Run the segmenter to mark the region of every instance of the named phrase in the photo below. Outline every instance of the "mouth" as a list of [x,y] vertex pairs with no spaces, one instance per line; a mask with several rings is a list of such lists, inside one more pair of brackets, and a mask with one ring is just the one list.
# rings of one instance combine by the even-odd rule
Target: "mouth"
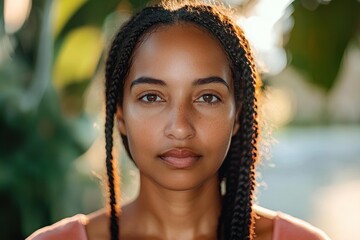
[[171,167],[177,169],[183,169],[192,167],[201,157],[201,155],[197,154],[192,151],[188,149],[184,149],[174,148],[160,155],[159,158],[165,162],[163,163],[165,163]]

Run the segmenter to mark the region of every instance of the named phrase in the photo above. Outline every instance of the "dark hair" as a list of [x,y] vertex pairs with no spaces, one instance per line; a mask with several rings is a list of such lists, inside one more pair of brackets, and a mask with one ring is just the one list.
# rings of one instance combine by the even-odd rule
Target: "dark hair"
[[[106,164],[108,177],[110,214],[110,228],[112,240],[118,240],[120,230],[118,225],[119,211],[116,195],[116,187],[114,181],[117,175],[112,153],[113,145],[113,137],[114,119],[118,104],[121,106],[123,101],[123,91],[124,81],[131,65],[134,50],[144,36],[157,26],[172,25],[178,23],[189,23],[194,24],[209,32],[218,40],[228,57],[233,77],[236,104],[239,111],[238,117],[240,125],[239,131],[231,138],[231,145],[219,172],[219,179],[225,182],[221,214],[218,225],[218,239],[252,239],[254,232],[253,193],[255,185],[255,164],[258,152],[257,148],[258,136],[256,84],[257,84],[257,76],[253,59],[248,42],[239,26],[217,5],[197,4],[182,4],[175,1],[171,4],[164,4],[147,7],[132,17],[128,22],[123,25],[115,37],[110,48],[106,64],[106,120],[105,127],[106,149]],[[121,135],[125,148],[131,159],[126,136]]]

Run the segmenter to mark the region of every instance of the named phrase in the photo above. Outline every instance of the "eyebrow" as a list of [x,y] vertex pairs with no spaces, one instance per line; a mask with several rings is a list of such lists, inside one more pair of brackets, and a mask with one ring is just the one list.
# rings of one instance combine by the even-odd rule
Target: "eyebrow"
[[[206,85],[204,84],[218,83],[223,84],[228,89],[230,89],[229,84],[223,79],[219,77],[214,76],[210,76],[212,77],[209,77],[197,79],[193,82],[193,86]],[[151,84],[163,86],[166,86],[166,83],[162,80],[157,79],[149,77],[140,77],[131,82],[130,87],[130,91],[135,85],[144,84]]]
[[161,80],[148,77],[140,77],[131,82],[130,89],[132,89],[135,85],[144,84],[152,84],[164,86],[167,84],[165,82]]
[[207,84],[214,83],[218,83],[222,84],[226,86],[228,90],[230,89],[229,84],[223,79],[219,77],[213,76],[212,77],[202,78],[196,80],[193,84],[195,86]]

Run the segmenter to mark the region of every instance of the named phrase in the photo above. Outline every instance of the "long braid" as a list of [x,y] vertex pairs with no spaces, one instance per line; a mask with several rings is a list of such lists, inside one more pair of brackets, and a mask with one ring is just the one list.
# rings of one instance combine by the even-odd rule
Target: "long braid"
[[[232,139],[229,151],[219,172],[219,178],[226,182],[226,187],[218,229],[218,239],[252,239],[253,231],[253,216],[252,212],[253,192],[255,184],[255,164],[257,152],[256,146],[258,133],[257,120],[257,104],[255,91],[256,75],[252,57],[246,40],[240,28],[225,15],[212,6],[185,6],[180,8],[154,7],[146,8],[135,16],[121,28],[114,40],[108,55],[106,66],[106,123],[105,127],[108,182],[110,196],[111,222],[110,227],[112,240],[117,239],[119,235],[117,203],[114,182],[114,161],[112,155],[113,142],[112,135],[117,104],[122,105],[124,80],[131,65],[131,58],[141,37],[159,25],[169,25],[179,22],[188,22],[196,24],[205,29],[218,39],[229,58],[234,81],[235,99],[239,110],[240,128],[238,132]],[[131,158],[126,136],[121,135],[125,149]]]
[[[132,53],[139,39],[145,30],[154,25],[158,20],[152,18],[150,13],[146,19],[146,11],[142,13],[140,20],[139,14],[134,16],[123,28],[114,39],[107,58],[105,75],[106,81],[106,116],[105,129],[106,151],[106,166],[108,179],[110,214],[110,224],[111,240],[119,240],[119,211],[117,206],[116,187],[114,183],[117,173],[114,168],[114,160],[112,155],[113,143],[113,137],[114,119],[117,108],[117,104],[122,104],[123,86],[124,80],[130,65]],[[128,153],[129,153],[126,137],[122,136],[125,147]],[[148,7],[147,12],[151,13],[153,9]],[[129,31],[136,27],[137,31]]]
[[234,202],[233,216],[231,225],[232,229],[232,234],[237,240],[236,236],[241,235],[249,236],[250,239],[252,228],[251,222],[252,216],[252,206],[251,208],[252,200],[252,193],[254,189],[254,162],[256,158],[256,142],[254,142],[254,136],[255,138],[257,128],[254,119],[253,104],[251,104],[252,98],[250,91],[245,94],[245,101],[243,114],[244,116],[242,126],[241,147],[242,145],[241,154],[241,164],[238,178],[238,182]]
[[[256,75],[254,63],[249,48],[248,43],[244,37],[241,38],[242,47],[245,51],[245,55],[241,59],[241,66],[244,85],[243,108],[242,115],[243,113],[242,129],[239,131],[242,145],[241,154],[241,166],[239,174],[238,187],[235,196],[235,203],[232,228],[232,235],[237,236],[244,232],[246,233],[247,239],[251,239],[253,235],[253,216],[252,211],[253,193],[255,186],[255,163],[257,159],[257,147],[258,135],[257,110],[256,85]],[[234,223],[239,220],[239,225]]]
[[114,166],[115,166],[114,159],[112,154],[113,142],[113,138],[112,134],[114,123],[114,119],[113,117],[115,112],[116,104],[116,95],[112,87],[107,93],[106,116],[105,132],[106,146],[106,166],[108,178],[109,194],[110,216],[110,220],[111,224],[110,225],[111,233],[116,233],[116,235],[112,235],[112,240],[118,239],[118,223],[117,219],[118,213],[117,200],[116,195],[115,180],[117,173]]

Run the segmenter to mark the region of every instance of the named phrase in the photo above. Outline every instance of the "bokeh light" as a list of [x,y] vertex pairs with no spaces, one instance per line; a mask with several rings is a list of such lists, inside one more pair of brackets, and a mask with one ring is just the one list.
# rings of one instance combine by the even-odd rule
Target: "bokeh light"
[[30,0],[5,0],[4,3],[4,13],[5,29],[6,33],[10,34],[14,33],[20,29],[29,15],[31,9],[32,1]]

